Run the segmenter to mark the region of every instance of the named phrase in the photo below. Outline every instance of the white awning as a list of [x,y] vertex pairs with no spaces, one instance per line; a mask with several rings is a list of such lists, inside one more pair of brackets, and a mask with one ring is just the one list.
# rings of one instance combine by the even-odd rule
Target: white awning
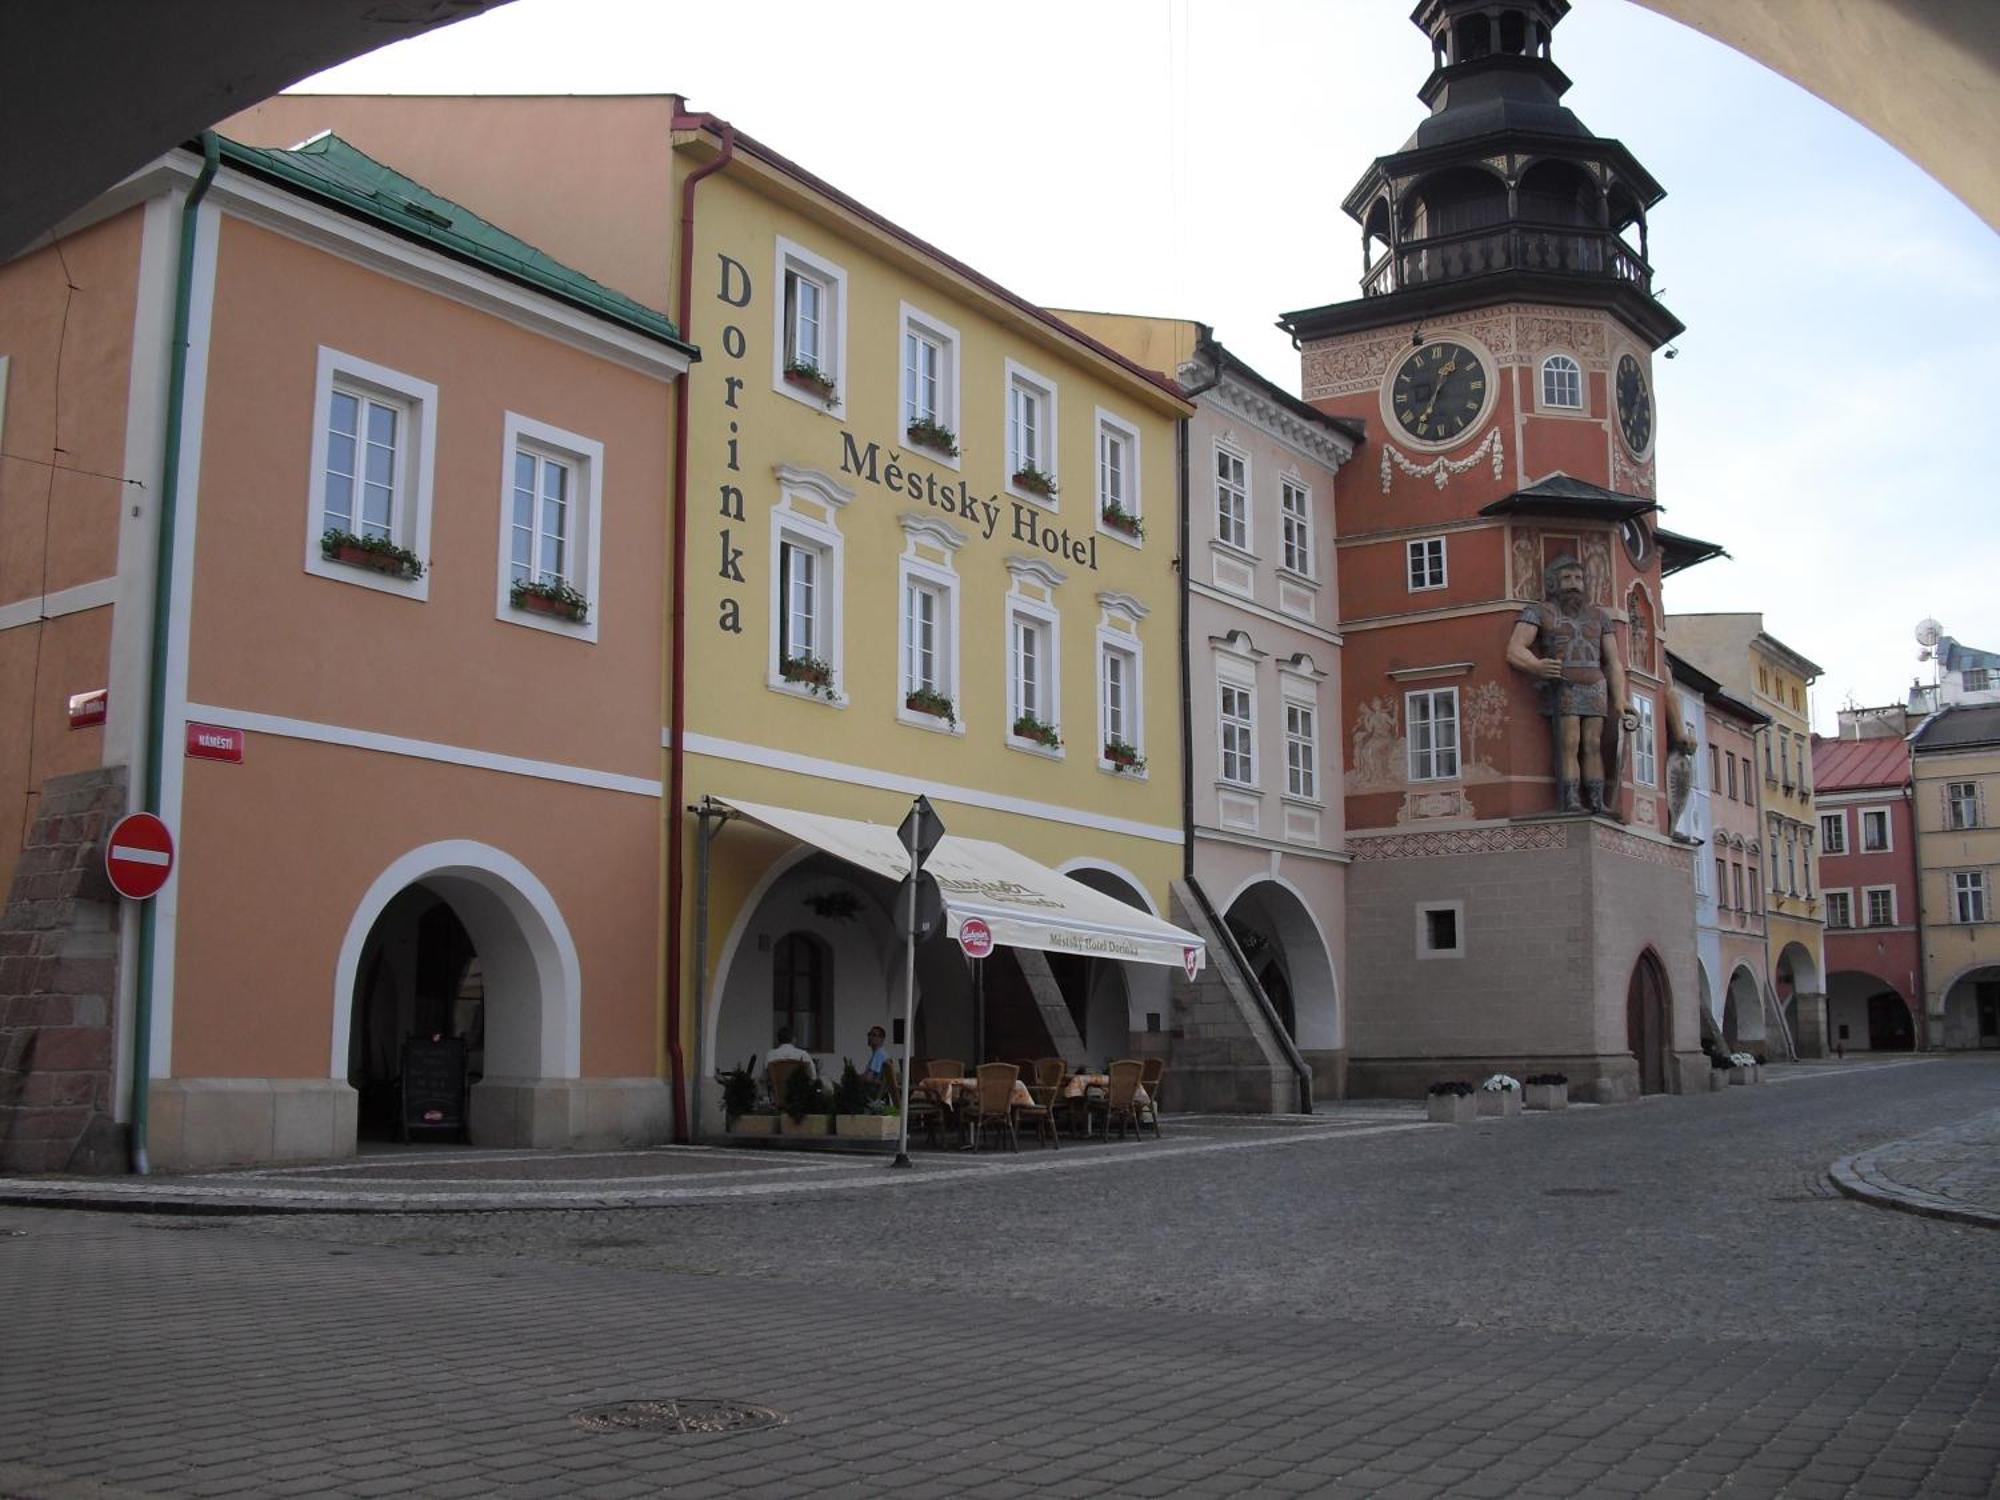
[[[956,940],[967,918],[986,921],[996,944],[1181,967],[1195,975],[1205,964],[1204,939],[1047,867],[1002,844],[946,834],[923,865],[942,890],[947,934]],[[907,876],[909,860],[895,828],[828,815],[725,798],[715,799],[743,815],[883,878],[900,883]]]

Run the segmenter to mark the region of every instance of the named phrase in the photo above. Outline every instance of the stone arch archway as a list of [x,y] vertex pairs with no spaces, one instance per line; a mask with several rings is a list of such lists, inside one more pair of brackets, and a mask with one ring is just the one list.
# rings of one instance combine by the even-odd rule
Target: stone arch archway
[[1954,976],[1938,990],[1939,1006],[1932,1019],[1933,1046],[1956,1050],[2000,1048],[2000,965],[1972,965]]
[[[414,848],[382,871],[357,904],[335,962],[330,1077],[385,1082],[386,1060],[420,1019],[428,1031],[464,1028],[480,1074],[471,1094],[471,1135],[478,1144],[530,1144],[547,1136],[538,1085],[577,1079],[580,1071],[582,982],[577,951],[566,921],[548,888],[519,860],[498,848],[471,840],[451,840]],[[476,1022],[437,1007],[438,996],[426,973],[454,930],[476,962],[482,992]],[[462,984],[467,966],[461,961],[455,970]]]
[[[1295,1046],[1318,1068],[1313,1054],[1334,1054],[1345,1048],[1344,1019],[1331,947],[1318,920],[1297,888],[1281,877],[1267,876],[1249,879],[1232,894],[1221,910],[1255,975],[1287,1024]],[[1288,1004],[1281,1004],[1266,977],[1275,972]]]
[[1831,1044],[1827,1021],[1824,985],[1817,960],[1802,942],[1788,941],[1775,957],[1772,972],[1772,991],[1778,1001],[1797,1056],[1805,1058],[1824,1057],[1830,1054]]
[[[1103,959],[1089,960],[1079,1026],[1091,1061],[1107,1061],[1112,1052],[1127,1056],[1144,1047],[1135,1043],[1138,1036],[1164,1033],[1170,1012],[1171,972],[1159,966]],[[1098,892],[1155,916],[1160,914],[1149,892],[1132,872],[1107,860],[1079,857],[1059,866],[1059,872]]]
[[1757,976],[1748,964],[1738,964],[1731,974],[1724,998],[1722,1032],[1724,1043],[1732,1051],[1742,1050],[1756,1053],[1764,1051],[1767,1042],[1762,997]]

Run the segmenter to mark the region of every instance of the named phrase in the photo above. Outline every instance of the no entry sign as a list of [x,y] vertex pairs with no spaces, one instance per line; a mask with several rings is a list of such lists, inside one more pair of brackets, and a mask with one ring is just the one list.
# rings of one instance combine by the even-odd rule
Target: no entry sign
[[108,876],[114,889],[129,899],[145,899],[154,895],[166,882],[172,871],[174,855],[173,839],[165,823],[153,813],[140,812],[127,815],[114,826],[107,842],[105,861]]
[[970,958],[982,959],[990,955],[994,946],[993,934],[988,924],[982,919],[968,916],[963,923],[959,935],[959,942],[964,953]]

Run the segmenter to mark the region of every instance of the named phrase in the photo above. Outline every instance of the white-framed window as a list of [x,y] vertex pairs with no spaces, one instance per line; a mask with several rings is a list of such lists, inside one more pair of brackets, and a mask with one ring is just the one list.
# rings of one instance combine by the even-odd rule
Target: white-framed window
[[1820,814],[1821,846],[1824,853],[1830,856],[1847,854],[1846,821],[1845,809]]
[[1282,537],[1282,566],[1288,571],[1309,579],[1313,574],[1313,545],[1311,515],[1311,491],[1299,480],[1286,476],[1280,479],[1280,513]]
[[1009,746],[1059,757],[1064,753],[1061,745],[1060,618],[1054,607],[1017,593],[1009,596],[1006,632],[1007,709],[1006,742]]
[[1896,893],[1893,886],[1865,887],[1863,893],[1866,923],[1869,927],[1886,927],[1896,925]]
[[1248,460],[1246,455],[1218,443],[1215,448],[1216,539],[1226,545],[1248,552],[1251,547],[1248,496]]
[[1634,735],[1635,750],[1634,763],[1635,780],[1640,784],[1650,787],[1658,786],[1657,731],[1655,704],[1651,696],[1634,692],[1631,696],[1632,705],[1638,715],[1639,723]]
[[1892,851],[1890,816],[1888,808],[1865,808],[1860,810],[1861,838],[1861,851],[1865,853]]
[[1307,800],[1318,800],[1317,761],[1317,711],[1314,706],[1288,699],[1285,703],[1285,731],[1287,766],[1287,795]]
[[1850,928],[1853,924],[1852,899],[1850,891],[1842,889],[1830,889],[1824,892],[1826,924],[1829,928]]
[[1958,871],[1951,874],[1952,890],[1952,922],[1960,924],[1982,923],[1988,920],[1988,907],[1986,881],[1984,871]]
[[1405,694],[1405,721],[1408,731],[1408,776],[1411,781],[1455,779],[1459,773],[1459,731],[1458,690],[1454,687],[1410,691]]
[[597,641],[603,603],[601,596],[603,446],[599,441],[508,411],[503,419],[503,481],[496,616],[509,622],[591,641]]
[[1244,786],[1254,786],[1256,782],[1255,723],[1255,692],[1251,685],[1226,681],[1218,682],[1218,707],[1222,780]]
[[1416,957],[1421,960],[1462,957],[1465,952],[1464,901],[1422,902],[1416,906]]
[[1792,896],[1798,896],[1797,869],[1797,854],[1796,831],[1788,826],[1785,833],[1786,880],[1785,891]]
[[902,429],[907,438],[914,427],[925,432],[925,438],[909,438],[921,444],[925,452],[954,468],[959,467],[958,442],[960,431],[960,336],[954,327],[904,302],[900,307]]
[[1411,592],[1445,588],[1447,583],[1446,539],[1440,536],[1413,540],[1406,543],[1408,588]]
[[1567,354],[1550,354],[1543,362],[1541,368],[1541,403],[1545,408],[1579,410],[1583,407],[1582,373],[1578,362]]
[[1096,412],[1096,506],[1098,530],[1129,543],[1140,544],[1143,534],[1143,515],[1140,476],[1140,437],[1136,428],[1100,407]]
[[1007,364],[1006,413],[1008,492],[1053,509],[1059,504],[1055,488],[1057,480],[1057,388],[1053,381],[1009,360]]
[[1144,754],[1141,709],[1141,685],[1140,662],[1136,643],[1128,645],[1100,637],[1099,672],[1100,763],[1111,766],[1110,752],[1115,745],[1140,756]]
[[[435,384],[323,346],[318,348],[304,565],[309,574],[421,600],[428,598],[430,533],[438,398]],[[359,538],[363,550],[343,549],[328,538]]]
[[1980,827],[1979,788],[1977,782],[1952,782],[1946,784],[1947,828],[1954,830],[1967,830]]
[[905,515],[906,546],[898,567],[899,662],[897,716],[900,722],[941,732],[963,734],[965,706],[960,700],[960,643],[958,578],[950,559],[966,538],[954,526],[927,515]]
[[772,511],[770,553],[771,606],[767,684],[774,689],[843,706],[844,542],[835,517],[853,494],[821,472],[779,465],[780,499]]
[[1993,669],[1984,667],[1965,668],[1961,673],[1963,690],[1967,692],[1981,692],[1990,691],[1993,686]]
[[847,275],[842,267],[783,237],[777,237],[774,279],[782,294],[774,300],[777,319],[773,349],[773,383],[776,390],[818,410],[842,417],[845,412],[845,380]]

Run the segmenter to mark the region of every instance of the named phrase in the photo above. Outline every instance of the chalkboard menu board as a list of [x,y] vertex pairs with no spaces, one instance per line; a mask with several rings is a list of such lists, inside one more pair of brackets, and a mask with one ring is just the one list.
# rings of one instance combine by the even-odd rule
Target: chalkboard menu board
[[401,1085],[401,1137],[407,1142],[414,1134],[447,1134],[463,1141],[466,1137],[466,1045],[463,1038],[406,1038],[402,1048]]

